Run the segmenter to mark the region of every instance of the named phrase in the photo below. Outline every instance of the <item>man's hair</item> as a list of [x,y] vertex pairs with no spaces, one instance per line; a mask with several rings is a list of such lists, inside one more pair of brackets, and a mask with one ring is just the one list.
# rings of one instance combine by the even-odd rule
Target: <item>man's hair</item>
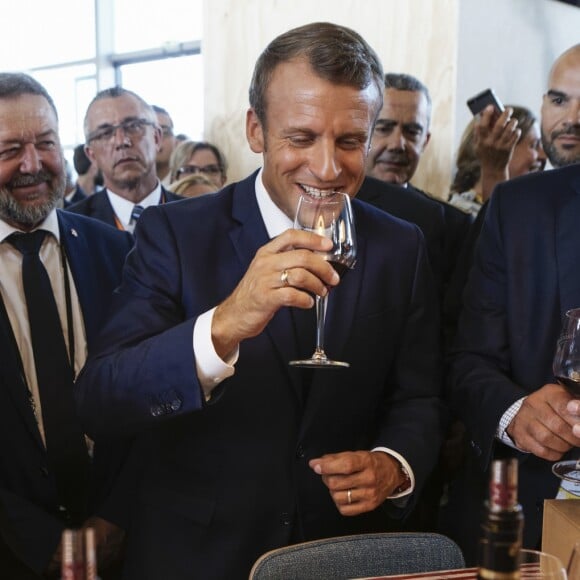
[[[456,172],[450,189],[452,193],[462,193],[471,190],[476,185],[480,178],[481,174],[481,165],[475,149],[475,130],[476,118],[472,118],[464,131],[458,151],[456,165]],[[533,113],[528,109],[524,107],[513,105],[507,105],[513,109],[512,118],[518,121],[517,127],[521,130],[521,134],[518,143],[524,138],[537,120]]]
[[160,114],[164,114],[168,116],[170,116],[167,110],[162,107],[152,104],[151,106],[154,112]]
[[172,128],[173,126],[173,121],[168,111],[164,108],[153,104],[151,107],[154,112],[154,113],[159,114],[166,115],[170,122]]
[[58,119],[58,115],[56,107],[52,99],[44,87],[37,81],[29,75],[22,73],[0,73],[0,99],[8,99],[18,97],[22,95],[36,95],[44,97],[47,101]]
[[387,73],[385,76],[385,89],[391,89],[403,91],[420,92],[425,96],[427,103],[427,126],[429,127],[431,118],[432,102],[428,88],[418,79],[411,75],[403,73]]
[[119,86],[111,87],[98,92],[88,105],[84,120],[84,128],[85,138],[88,138],[89,133],[88,122],[88,114],[94,103],[100,100],[107,99],[112,99],[124,96],[130,96],[139,101],[146,111],[150,121],[157,123],[157,121],[153,107],[137,94],[132,91]]
[[73,163],[75,171],[79,175],[84,175],[90,170],[91,162],[85,152],[83,144],[79,144],[74,148],[73,159]]
[[275,38],[265,49],[256,62],[249,90],[249,101],[261,124],[265,127],[267,102],[266,93],[274,71],[279,64],[298,58],[304,58],[319,77],[335,84],[349,86],[362,90],[375,83],[379,94],[379,103],[377,115],[382,106],[383,86],[383,71],[381,63],[375,52],[359,34],[348,28],[330,23],[318,22],[295,28]]

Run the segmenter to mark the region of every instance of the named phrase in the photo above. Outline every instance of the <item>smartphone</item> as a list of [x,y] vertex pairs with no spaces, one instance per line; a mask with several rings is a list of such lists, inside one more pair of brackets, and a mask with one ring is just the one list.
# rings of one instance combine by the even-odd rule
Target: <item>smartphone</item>
[[490,104],[494,106],[499,113],[504,112],[504,107],[492,89],[487,89],[467,100],[467,105],[474,116],[482,112]]

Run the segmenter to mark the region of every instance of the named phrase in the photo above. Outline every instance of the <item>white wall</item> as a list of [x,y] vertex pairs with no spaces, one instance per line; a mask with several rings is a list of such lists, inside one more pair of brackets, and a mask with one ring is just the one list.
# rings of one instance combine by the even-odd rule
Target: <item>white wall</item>
[[206,137],[222,147],[231,161],[230,180],[237,180],[260,165],[260,159],[249,151],[244,135],[244,118],[248,104],[247,91],[254,63],[261,50],[279,33],[308,22],[326,20],[349,26],[360,32],[378,52],[386,71],[407,72],[418,77],[429,87],[433,100],[432,138],[414,181],[416,185],[440,196],[446,196],[452,172],[453,159],[460,134],[470,118],[465,102],[468,97],[489,86],[493,87],[504,102],[524,105],[538,112],[549,68],[554,59],[566,48],[580,41],[580,9],[551,0],[292,0],[207,0],[204,5],[205,40],[202,48],[206,65],[205,77],[206,95],[205,105]]
[[453,105],[456,53],[457,0],[292,0],[208,0],[204,5],[205,38],[202,48],[206,65],[205,77],[206,97],[205,102],[206,138],[222,147],[231,163],[230,180],[238,180],[260,165],[260,158],[249,151],[245,138],[244,120],[248,104],[248,87],[256,58],[269,42],[280,33],[308,22],[329,21],[348,26],[363,35],[380,56],[386,71],[408,72],[421,78],[434,92],[434,136],[422,163],[415,183],[435,192],[440,190],[441,167],[448,168],[451,162],[453,134]]
[[456,147],[463,129],[471,117],[465,103],[469,97],[486,88],[493,87],[501,102],[525,106],[538,115],[550,67],[559,54],[580,41],[580,9],[552,0],[461,0],[459,12],[459,40],[458,44],[456,129],[454,142]]

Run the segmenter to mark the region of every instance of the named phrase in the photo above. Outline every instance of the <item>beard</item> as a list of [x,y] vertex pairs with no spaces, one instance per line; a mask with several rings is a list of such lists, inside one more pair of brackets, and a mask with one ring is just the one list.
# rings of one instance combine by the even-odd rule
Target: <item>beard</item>
[[[46,170],[42,170],[34,175],[20,173],[13,177],[10,182],[0,188],[0,218],[9,223],[18,224],[28,228],[42,222],[57,205],[64,195],[66,180],[66,175],[54,175]],[[48,196],[45,200],[34,204],[21,204],[12,194],[12,188],[22,186],[39,184],[47,182],[51,186]]]
[[564,167],[570,165],[580,162],[580,151],[574,150],[559,149],[555,142],[558,136],[569,134],[570,135],[580,136],[580,125],[571,125],[565,129],[557,131],[553,131],[548,137],[542,129],[541,134],[543,148],[552,166],[556,168]]

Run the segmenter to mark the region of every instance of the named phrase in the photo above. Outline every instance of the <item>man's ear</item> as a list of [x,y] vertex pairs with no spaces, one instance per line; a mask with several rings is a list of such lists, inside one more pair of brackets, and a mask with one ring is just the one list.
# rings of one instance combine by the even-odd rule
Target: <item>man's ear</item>
[[89,145],[85,145],[84,147],[84,151],[86,155],[89,159],[93,165],[97,166],[96,160],[91,147]]
[[251,149],[254,153],[264,153],[264,133],[262,125],[256,113],[253,108],[247,110],[246,119],[246,134],[247,140]]
[[162,138],[162,132],[161,128],[157,125],[156,124],[153,128],[153,130],[154,138],[156,151],[159,152],[161,148]]
[[425,150],[429,142],[431,137],[431,133],[429,131],[426,136],[426,138],[422,148],[422,151],[426,151]]

